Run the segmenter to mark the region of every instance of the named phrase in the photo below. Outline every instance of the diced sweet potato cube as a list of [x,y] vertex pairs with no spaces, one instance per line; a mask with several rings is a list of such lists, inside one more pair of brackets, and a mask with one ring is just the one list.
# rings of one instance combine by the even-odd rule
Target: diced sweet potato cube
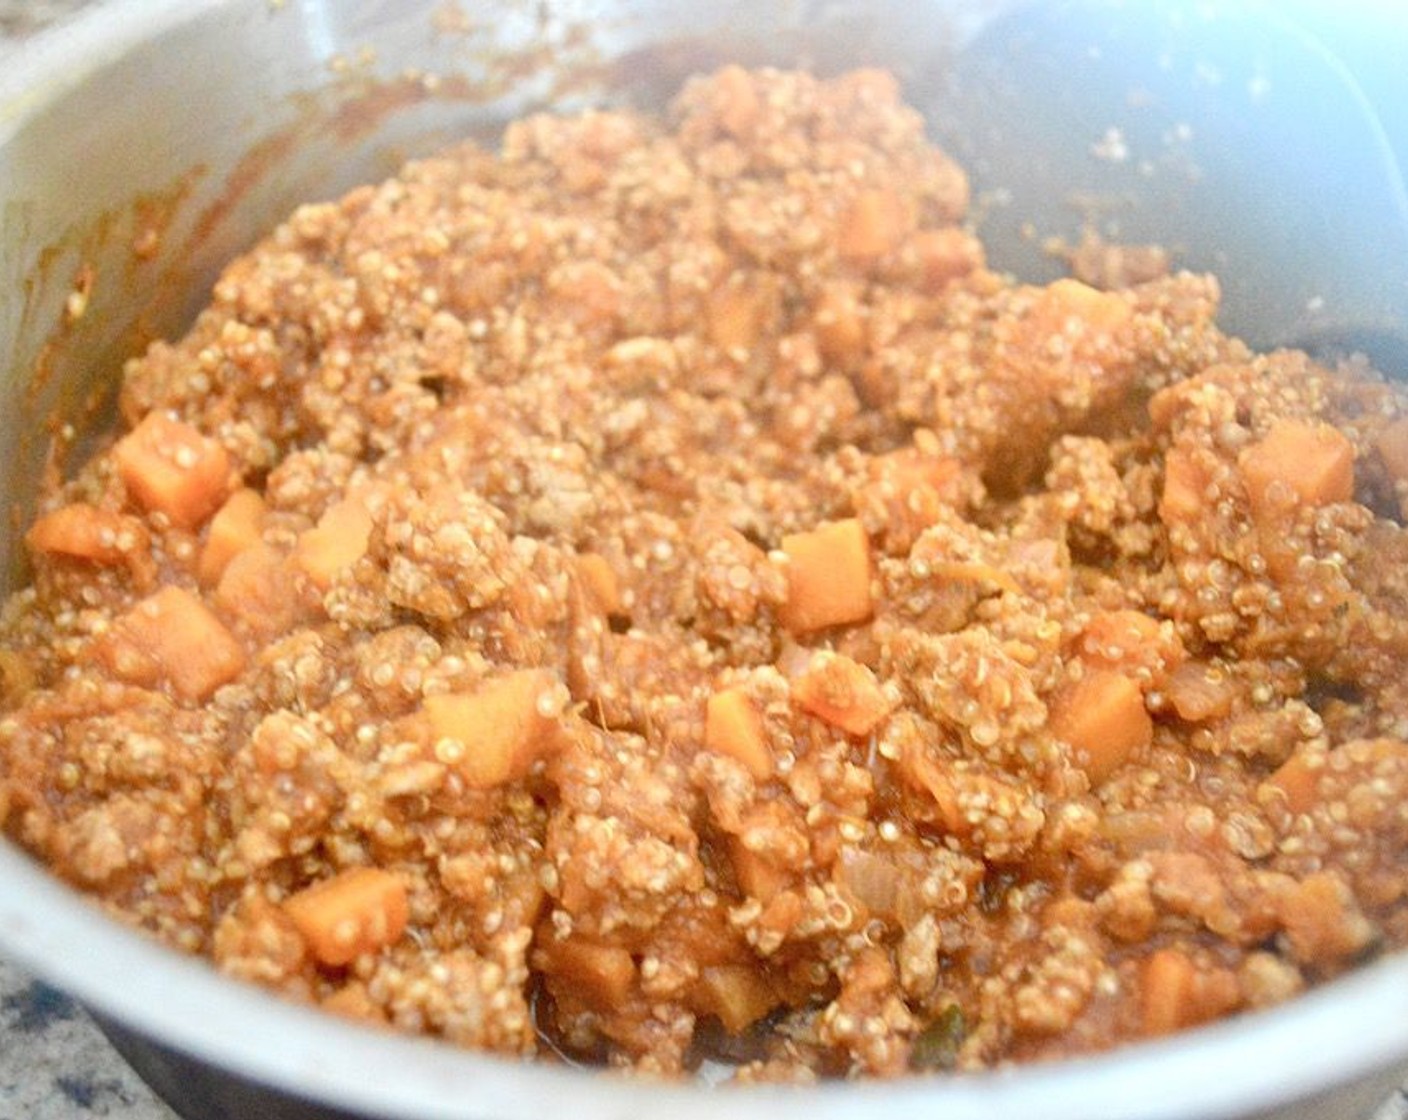
[[711,81],[713,106],[719,125],[725,132],[739,139],[745,139],[750,136],[762,111],[762,104],[755,86],[753,76],[741,66],[731,65],[719,71]]
[[80,502],[61,507],[38,518],[26,535],[26,543],[35,551],[66,556],[104,565],[129,563],[135,551],[145,552],[149,542],[145,528],[135,518]]
[[553,942],[543,948],[543,970],[562,979],[591,1005],[604,1009],[619,1007],[630,995],[636,980],[636,966],[630,953],[622,948],[599,944],[579,937]]
[[1014,785],[992,775],[953,768],[931,757],[921,748],[910,747],[903,752],[899,761],[899,769],[910,784],[926,792],[933,798],[940,822],[949,833],[958,838],[965,838],[972,835],[974,824],[964,812],[964,804],[980,801],[990,804],[1019,801],[1021,793]]
[[1408,415],[1395,420],[1384,427],[1379,433],[1375,441],[1376,447],[1390,475],[1396,480],[1408,479]]
[[326,591],[341,573],[348,569],[366,554],[373,525],[372,517],[361,503],[349,499],[335,504],[327,509],[314,527],[300,534],[294,552],[294,562],[308,577],[311,583],[321,591]]
[[398,876],[378,868],[362,867],[348,870],[296,893],[283,902],[285,912],[304,938],[313,957],[321,964],[333,967],[346,965],[362,954],[374,952],[397,941],[404,932],[409,917],[406,887]]
[[805,670],[791,684],[792,699],[803,709],[854,736],[867,736],[888,716],[894,705],[869,667],[841,654],[822,652],[814,656]]
[[763,909],[757,920],[757,929],[786,938],[804,918],[807,908],[798,890],[784,888],[774,893]]
[[895,192],[885,189],[865,189],[856,195],[842,217],[837,235],[837,249],[843,260],[862,265],[873,263],[896,250],[913,227],[912,217],[903,201]]
[[771,777],[774,769],[773,757],[767,743],[763,722],[755,707],[740,688],[727,688],[711,695],[706,705],[705,744],[707,749],[731,757],[745,767],[756,780],[763,781]]
[[1078,646],[1078,655],[1087,666],[1121,671],[1135,678],[1144,690],[1164,687],[1171,672],[1183,662],[1185,654],[1182,644],[1173,628],[1140,611],[1129,609],[1121,609],[1096,613],[1083,630]]
[[223,611],[241,620],[253,633],[265,637],[273,637],[288,632],[305,616],[307,609],[295,583],[287,557],[272,547],[260,541],[239,552],[226,564],[214,594],[215,603]]
[[198,560],[198,574],[202,583],[208,586],[218,583],[228,564],[235,555],[251,547],[260,541],[266,509],[264,499],[256,490],[244,488],[233,493],[213,516],[208,527],[206,540]]
[[551,741],[560,709],[562,689],[551,673],[543,670],[521,670],[487,681],[476,692],[432,695],[425,698],[423,709],[440,761],[453,766],[470,788],[489,789],[524,776]]
[[762,288],[737,284],[730,284],[717,289],[708,300],[707,321],[710,342],[732,357],[745,356],[755,346],[767,327],[773,308],[771,292]]
[[772,987],[754,968],[742,964],[724,964],[703,968],[695,992],[695,1000],[701,1012],[715,1015],[729,1034],[737,1035],[768,1014],[779,1001]]
[[1054,700],[1051,713],[1052,731],[1075,749],[1077,762],[1096,786],[1104,781],[1136,751],[1150,744],[1153,728],[1138,683],[1117,671],[1092,669]]
[[202,700],[241,673],[247,660],[243,649],[221,622],[195,595],[181,588],[168,586],[141,602],[119,618],[96,646],[97,655],[117,677],[148,687],[165,681],[181,699]]
[[0,648],[0,710],[7,710],[17,706],[34,687],[36,683],[36,677],[33,665],[25,654],[12,650]]
[[620,583],[616,573],[607,559],[598,553],[584,552],[577,556],[577,570],[584,586],[601,612],[608,615],[620,614],[624,606]]
[[855,292],[849,288],[833,285],[822,292],[814,307],[812,324],[820,352],[824,359],[843,370],[852,369],[865,355],[868,343],[868,330]]
[[1376,932],[1372,924],[1362,913],[1353,895],[1337,873],[1323,871],[1309,875],[1280,899],[1277,909],[1285,928],[1293,956],[1301,963],[1330,971],[1357,955],[1375,939]]
[[1300,751],[1290,756],[1263,784],[1262,788],[1282,800],[1288,810],[1296,815],[1310,812],[1319,801],[1318,786],[1324,767],[1325,756],[1318,752]]
[[1354,491],[1354,447],[1343,434],[1328,424],[1282,419],[1275,421],[1264,438],[1241,453],[1238,464],[1254,517],[1262,518],[1299,504],[1313,507],[1352,500]]
[[1121,296],[1098,291],[1076,280],[1064,279],[1032,292],[1027,313],[1003,332],[1006,337],[1006,350],[1013,369],[1024,371],[1020,376],[1046,381],[1055,354],[1059,365],[1092,366],[1091,372],[1100,378],[1103,393],[1107,376],[1109,389],[1124,381],[1132,355],[1125,328],[1133,317],[1133,309]]
[[918,789],[928,792],[935,800],[945,825],[952,829],[959,822],[961,815],[956,788],[942,767],[920,747],[912,745],[904,750],[899,760],[899,769],[910,784]]
[[1016,595],[1022,592],[1021,586],[1009,572],[982,561],[955,561],[936,564],[931,567],[931,575],[935,582],[941,584],[972,584]]
[[1201,660],[1190,660],[1182,664],[1171,674],[1166,687],[1167,696],[1180,719],[1195,723],[1224,718],[1231,713],[1236,693],[1235,687],[1225,671],[1214,664]]
[[957,226],[919,231],[911,240],[918,267],[920,284],[926,291],[937,292],[954,280],[967,275],[984,262],[984,253],[982,242]]
[[1063,278],[1052,283],[1037,294],[1032,311],[1032,323],[1046,335],[1073,334],[1082,338],[1114,334],[1125,326],[1134,315],[1131,306],[1117,294],[1102,292],[1078,280]]
[[767,903],[793,884],[793,877],[788,871],[770,860],[766,854],[750,850],[739,838],[733,837],[729,845],[730,859],[740,888],[746,895]]
[[1136,652],[1143,646],[1152,644],[1160,640],[1160,626],[1158,620],[1140,611],[1128,609],[1101,612],[1093,616],[1082,632],[1081,657],[1088,662],[1097,661],[1111,666],[1125,663],[1129,654]]
[[1144,962],[1141,975],[1143,1024],[1146,1035],[1159,1036],[1212,1020],[1232,1009],[1239,1001],[1239,988],[1234,975],[1224,969],[1203,970],[1183,952],[1173,949],[1159,949]]
[[857,519],[849,519],[823,525],[812,531],[784,536],[781,549],[787,555],[788,599],[778,613],[782,624],[793,633],[805,633],[833,626],[863,621],[871,615],[873,608],[871,589],[872,568],[869,544],[865,531]]
[[[618,279],[609,267],[598,261],[569,260],[549,270],[544,287],[559,306],[579,325],[588,329],[608,326],[618,318],[621,305],[621,293]],[[601,178],[600,164],[589,161],[574,165],[586,174],[577,180],[583,190]]]
[[1187,449],[1174,447],[1165,456],[1164,484],[1158,510],[1161,521],[1167,526],[1192,522],[1203,516],[1207,503],[1207,491],[1209,480],[1195,455]]
[[1071,272],[1074,277],[1100,290],[1126,289],[1167,276],[1170,264],[1168,251],[1158,244],[1112,243],[1087,228],[1078,245],[1068,251],[1068,258]]
[[229,488],[231,465],[226,449],[190,425],[158,411],[149,413],[131,432],[116,443],[112,453],[120,478],[138,503],[150,511],[161,513],[177,528],[192,529],[204,522],[223,502]]

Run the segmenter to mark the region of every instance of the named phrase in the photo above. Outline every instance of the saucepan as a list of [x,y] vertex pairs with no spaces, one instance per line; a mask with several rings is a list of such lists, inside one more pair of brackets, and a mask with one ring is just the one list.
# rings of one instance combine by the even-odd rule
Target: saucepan
[[[1391,128],[1374,112],[1376,75],[1341,55],[1316,32],[1313,11],[1213,3],[982,3],[963,0],[717,0],[709,4],[652,0],[119,0],[29,46],[0,78],[0,501],[19,518],[31,507],[52,433],[67,424],[80,433],[101,425],[123,359],[189,323],[220,265],[296,205],[389,174],[404,159],[466,135],[491,143],[505,122],[533,108],[658,101],[690,74],[728,60],[835,71],[863,63],[888,66],[973,177],[980,225],[994,263],[1033,280],[1052,275],[1051,239],[1072,243],[1084,232],[1163,244],[1178,264],[1219,272],[1226,291],[1224,326],[1259,346],[1298,344],[1325,354],[1362,349],[1388,374],[1408,375],[1408,211]],[[517,1118],[568,1108],[581,1120],[664,1114],[683,1120],[730,1115],[799,1118],[1040,1116],[1048,1120],[1365,1116],[1408,1074],[1408,957],[1389,957],[1279,1008],[1098,1057],[966,1076],[794,1089],[651,1084],[588,1071],[513,1063],[346,1023],[245,987],[114,923],[7,842],[0,842],[0,950],[85,1002],[136,1068],[186,1117]],[[1358,14],[1365,43],[1391,42],[1408,24],[1387,5]],[[22,552],[13,531],[0,540],[0,568],[16,579]]]

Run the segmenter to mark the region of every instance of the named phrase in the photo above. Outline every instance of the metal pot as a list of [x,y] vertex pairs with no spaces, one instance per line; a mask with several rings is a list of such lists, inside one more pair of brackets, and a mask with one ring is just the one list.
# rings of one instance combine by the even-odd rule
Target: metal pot
[[[301,200],[332,196],[456,135],[492,137],[505,121],[537,106],[657,99],[690,72],[726,59],[838,69],[863,62],[893,67],[943,138],[974,168],[994,260],[1039,275],[1025,222],[1048,234],[1074,229],[1066,190],[1101,191],[1118,200],[1121,231],[1174,244],[1186,264],[1219,270],[1228,285],[1227,323],[1259,344],[1351,338],[1388,365],[1402,360],[1408,302],[1408,211],[1380,129],[1339,73],[1318,90],[1295,41],[1229,9],[1208,24],[1210,5],[1160,6],[1142,32],[1118,4],[1047,5],[1032,24],[1005,25],[1010,6],[976,2],[672,3],[667,0],[488,0],[466,7],[359,0],[126,0],[34,43],[0,81],[0,337],[5,340],[0,426],[3,502],[24,511],[36,488],[51,416],[86,426],[100,422],[121,360],[152,337],[177,333],[201,303],[218,266]],[[546,1115],[566,1101],[581,1120],[665,1113],[682,1120],[738,1114],[787,1119],[1037,1116],[1050,1120],[1359,1116],[1368,1113],[1408,1072],[1408,957],[1388,958],[1280,1008],[1097,1058],[955,1078],[797,1089],[645,1084],[588,1072],[519,1064],[352,1025],[233,982],[122,927],[0,840],[0,950],[85,1001],[134,1065],[187,1117],[501,1118]],[[1157,85],[1150,43],[1192,29],[1199,51],[1252,40],[1316,97],[1321,179],[1307,198],[1302,175],[1266,176],[1227,156],[1251,108],[1161,94],[1159,113],[1140,115],[1110,91],[1129,87],[1130,75],[1099,60],[1122,57]],[[1091,158],[1092,143],[1113,130],[1135,149],[1146,132],[1164,147],[1145,163]],[[1267,227],[1308,215],[1319,247],[1287,255]],[[1164,126],[1195,111],[1204,150]],[[0,566],[15,573],[19,549],[0,541]],[[1355,202],[1330,213],[1323,198],[1338,191]],[[1058,53],[1082,43],[1084,63]]]

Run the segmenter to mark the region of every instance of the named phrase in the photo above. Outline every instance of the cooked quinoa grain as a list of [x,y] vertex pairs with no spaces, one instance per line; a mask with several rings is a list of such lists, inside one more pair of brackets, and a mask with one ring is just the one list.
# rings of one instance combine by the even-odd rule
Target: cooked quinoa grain
[[882,72],[834,79],[732,68],[688,84],[662,121],[626,112],[531,118],[509,127],[497,152],[462,146],[334,203],[306,206],[224,273],[191,333],[130,363],[121,389],[122,432],[51,494],[27,535],[35,578],[7,602],[0,631],[0,820],[6,832],[121,918],[233,975],[347,1016],[501,1053],[594,1061],[670,1076],[711,1057],[736,1063],[741,1081],[885,1076],[1081,1054],[1276,1003],[1408,940],[1408,396],[1363,366],[1328,369],[1295,352],[1258,355],[1216,329],[1216,281],[1141,267],[1135,287],[1024,286],[991,271],[964,221],[968,186]]

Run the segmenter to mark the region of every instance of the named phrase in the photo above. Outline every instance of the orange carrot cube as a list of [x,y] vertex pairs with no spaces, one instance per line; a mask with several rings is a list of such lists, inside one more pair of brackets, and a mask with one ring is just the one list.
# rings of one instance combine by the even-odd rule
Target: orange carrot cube
[[1147,1035],[1156,1036],[1167,1034],[1179,1029],[1186,1022],[1186,1007],[1193,983],[1193,964],[1185,955],[1175,950],[1164,949],[1155,951],[1145,962],[1141,972],[1142,992],[1142,1013],[1144,1030]]
[[141,523],[132,517],[79,502],[61,507],[38,518],[24,537],[30,548],[38,552],[67,556],[102,565],[110,565],[128,562],[133,552],[148,547],[148,535]]
[[1152,738],[1153,727],[1138,684],[1128,676],[1112,670],[1092,669],[1055,699],[1050,713],[1053,733],[1074,747],[1077,762],[1096,786],[1104,781],[1136,751],[1148,745]]
[[1301,751],[1291,755],[1262,784],[1261,788],[1282,799],[1287,809],[1294,814],[1310,813],[1319,800],[1319,781],[1324,769],[1324,755],[1318,752]]
[[755,86],[753,76],[741,66],[729,65],[717,73],[712,80],[713,107],[719,124],[726,133],[741,139],[751,134],[762,111],[762,103]]
[[1328,424],[1283,419],[1275,421],[1264,438],[1244,451],[1239,458],[1238,466],[1254,516],[1260,518],[1297,504],[1313,507],[1352,500],[1354,490],[1354,447],[1343,434]]
[[984,262],[985,256],[981,241],[957,226],[920,231],[911,239],[918,266],[922,287],[929,292],[938,292],[952,281],[967,275]]
[[203,584],[208,586],[217,583],[229,562],[235,555],[260,541],[266,509],[264,500],[258,492],[246,487],[233,493],[213,516],[208,527],[207,536],[198,561],[198,574]]
[[1175,949],[1158,949],[1144,963],[1141,974],[1143,1024],[1145,1035],[1159,1036],[1212,1020],[1232,1009],[1240,1000],[1240,990],[1235,978],[1227,969],[1201,969],[1187,954]]
[[1231,713],[1236,695],[1235,687],[1225,671],[1206,661],[1192,660],[1181,664],[1170,676],[1166,689],[1169,700],[1180,718],[1189,722],[1202,722],[1223,718]]
[[951,772],[921,749],[910,747],[903,752],[899,761],[899,769],[911,785],[928,793],[933,799],[941,821],[947,830],[957,836],[966,836],[971,829],[963,815],[957,785]]
[[348,870],[296,893],[283,902],[284,911],[302,935],[313,957],[321,964],[333,967],[346,965],[362,954],[374,952],[397,941],[405,931],[409,915],[406,887],[398,876],[378,868],[360,867]]
[[1360,954],[1376,937],[1375,927],[1362,913],[1352,892],[1337,872],[1320,871],[1311,874],[1292,888],[1280,899],[1277,909],[1284,925],[1291,953],[1296,960],[1313,968],[1328,971]]
[[1079,643],[1079,657],[1087,666],[1124,672],[1136,678],[1144,689],[1163,687],[1172,671],[1182,664],[1185,654],[1181,641],[1172,627],[1166,627],[1158,620],[1138,610],[1122,609],[1100,612],[1094,615],[1083,631]]
[[1010,356],[1017,366],[1027,368],[1032,376],[1041,376],[1051,361],[1054,345],[1058,345],[1062,361],[1089,365],[1104,375],[1124,366],[1132,356],[1124,337],[1135,313],[1129,303],[1119,295],[1099,291],[1077,280],[1063,279],[1033,293],[1029,311],[1010,331],[1008,346]]
[[562,978],[591,1005],[601,1008],[617,1008],[629,997],[636,980],[636,966],[630,953],[622,948],[604,945],[577,937],[547,944],[543,950],[543,967],[545,971]]
[[1062,277],[1037,293],[1032,312],[1033,322],[1046,334],[1110,335],[1121,329],[1134,316],[1131,306],[1117,294],[1100,291],[1078,280]]
[[724,964],[706,967],[701,972],[694,994],[700,1011],[717,1017],[727,1032],[736,1036],[770,1012],[779,1001],[773,988],[757,970],[745,964]]
[[216,616],[192,592],[169,585],[141,602],[119,618],[96,646],[97,655],[117,677],[148,687],[165,681],[180,698],[193,701],[203,700],[242,672],[246,662],[245,651]]
[[865,355],[868,343],[868,330],[856,293],[847,288],[834,285],[824,290],[814,306],[812,324],[821,355],[825,360],[842,369],[852,369]]
[[152,412],[114,446],[112,454],[121,480],[140,505],[151,511],[164,514],[174,527],[195,529],[221,505],[229,488],[231,464],[225,448],[190,425],[160,412]]
[[932,491],[939,495],[951,494],[962,473],[961,462],[950,456],[926,454],[913,446],[881,455],[871,460],[867,467],[868,477],[875,483],[889,486],[902,496],[916,490]]
[[939,821],[948,832],[956,837],[965,838],[973,834],[974,822],[964,807],[976,803],[994,804],[1018,800],[1022,794],[1015,785],[993,775],[955,767],[946,761],[932,758],[921,748],[909,748],[903,752],[899,761],[899,769],[909,783],[932,797]]
[[814,656],[805,670],[791,684],[791,697],[801,708],[853,736],[867,736],[888,716],[894,705],[869,667],[841,654],[823,652]]
[[[16,651],[0,648],[0,711],[7,710],[18,706],[27,694],[35,687],[37,680],[34,668],[28,657]],[[5,815],[0,811],[0,821]]]
[[425,698],[423,711],[440,760],[455,768],[469,788],[489,789],[524,776],[550,743],[561,705],[561,688],[551,673],[543,670],[519,670],[486,682],[475,692],[432,695]]
[[338,577],[366,554],[373,526],[372,518],[361,503],[350,499],[336,503],[327,509],[314,527],[300,534],[294,552],[294,563],[318,590],[326,591]]
[[1209,480],[1202,466],[1192,452],[1175,446],[1169,450],[1165,457],[1164,485],[1158,509],[1159,517],[1165,525],[1185,524],[1200,519],[1207,506],[1207,491]]
[[215,591],[214,601],[221,610],[240,620],[255,634],[268,638],[287,633],[307,614],[307,607],[291,574],[288,558],[272,547],[258,540],[254,545],[235,554],[225,567]]
[[771,777],[774,767],[772,755],[767,743],[763,722],[755,707],[740,688],[728,688],[711,695],[706,705],[705,744],[707,749],[731,757],[743,765],[756,780],[763,781]]
[[864,621],[871,615],[873,608],[871,589],[872,567],[869,544],[864,528],[856,518],[821,525],[812,531],[784,536],[781,549],[787,557],[788,597],[779,612],[780,621],[788,630],[799,634],[834,626]]
[[952,457],[926,453],[916,446],[875,456],[867,465],[866,479],[859,492],[857,506],[870,524],[880,524],[891,549],[908,547],[923,530],[938,522],[946,509],[960,505],[965,497],[961,464]]
[[718,288],[710,298],[707,311],[708,336],[711,342],[720,349],[731,356],[745,355],[753,348],[768,326],[772,311],[772,297],[769,291],[756,287],[735,284]]
[[912,228],[912,217],[901,198],[894,191],[883,189],[868,189],[858,193],[842,217],[837,235],[837,249],[843,260],[862,265],[874,263],[897,249]]
[[745,846],[739,838],[732,837],[729,846],[730,858],[739,887],[746,895],[767,903],[793,884],[793,875],[769,859],[767,854],[754,851]]
[[587,591],[601,612],[608,615],[621,614],[624,604],[619,579],[608,560],[598,552],[584,552],[577,556],[577,571]]

